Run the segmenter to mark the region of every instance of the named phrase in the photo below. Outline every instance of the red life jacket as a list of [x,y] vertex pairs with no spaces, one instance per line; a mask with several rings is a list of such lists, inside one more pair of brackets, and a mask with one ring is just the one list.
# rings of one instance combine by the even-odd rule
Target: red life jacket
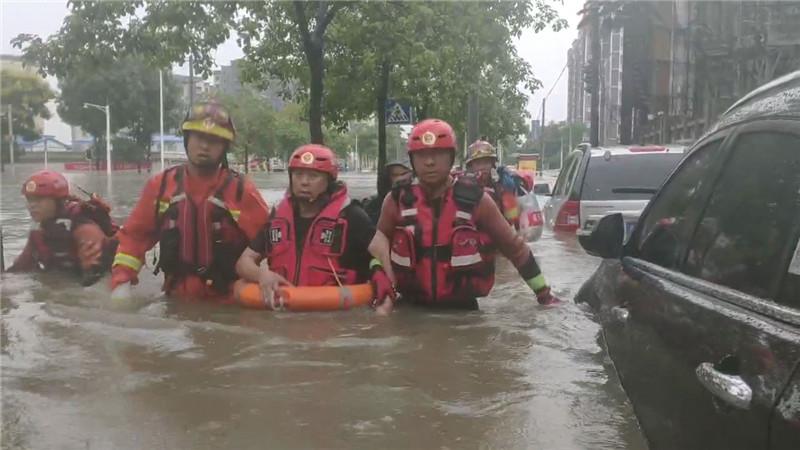
[[[72,232],[75,228],[83,223],[94,222],[98,224],[107,236],[112,236],[116,232],[117,228],[109,214],[109,209],[101,200],[94,198],[88,201],[81,201],[76,199],[68,200],[59,216],[52,220],[42,223],[39,228],[30,232],[30,239],[33,246],[33,257],[36,264],[43,270],[59,269],[64,270],[77,271],[80,267],[77,251]],[[110,268],[110,260],[106,254],[103,261],[107,261]],[[106,253],[110,246],[103,251]]]
[[167,170],[163,176],[156,203],[156,221],[159,232],[159,256],[155,273],[162,269],[166,276],[168,293],[170,281],[186,275],[197,275],[219,292],[226,293],[237,278],[234,265],[247,245],[247,237],[237,224],[245,181],[237,172],[228,169],[225,179],[212,195],[200,204],[195,204],[186,193],[185,166],[177,166]]
[[474,182],[465,182],[465,177],[459,177],[458,181],[443,195],[438,214],[428,202],[420,186],[416,184],[394,190],[392,195],[397,202],[401,217],[401,223],[394,232],[391,245],[391,260],[397,278],[398,290],[405,296],[424,303],[431,303],[464,300],[487,296],[494,284],[494,253],[489,236],[478,230],[472,215],[483,194],[483,190]]
[[294,212],[289,192],[274,210],[266,229],[266,252],[270,269],[279,274],[297,286],[315,286],[356,284],[358,272],[341,266],[339,259],[343,254],[347,244],[346,240],[348,225],[347,221],[342,215],[343,210],[352,202],[344,185],[332,194],[329,202],[313,220],[306,235],[299,255],[297,249],[297,238]]

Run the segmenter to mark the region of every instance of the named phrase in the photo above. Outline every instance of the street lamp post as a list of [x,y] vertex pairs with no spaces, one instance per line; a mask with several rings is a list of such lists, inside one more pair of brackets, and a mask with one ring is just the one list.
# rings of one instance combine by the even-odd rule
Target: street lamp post
[[15,163],[14,158],[14,137],[13,128],[12,111],[12,107],[9,103],[8,108],[8,127],[10,150],[9,158],[12,169]]
[[107,103],[105,106],[89,103],[83,103],[84,109],[89,107],[97,109],[104,112],[106,115],[106,163],[107,173],[110,177],[111,173],[111,150],[110,123],[110,107]]
[[163,115],[164,111],[163,96],[163,72],[160,68],[159,73],[159,91],[160,113],[160,155],[161,169],[163,172],[165,163],[164,154],[164,120]]

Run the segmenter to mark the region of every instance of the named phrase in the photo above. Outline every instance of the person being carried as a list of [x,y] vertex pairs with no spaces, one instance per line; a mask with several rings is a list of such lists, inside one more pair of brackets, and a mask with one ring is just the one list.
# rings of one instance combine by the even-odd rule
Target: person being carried
[[22,186],[22,193],[25,197],[30,215],[38,227],[30,232],[27,243],[8,271],[17,272],[63,270],[80,277],[82,285],[87,286],[94,284],[111,266],[111,262],[117,243],[114,237],[117,228],[110,216],[110,207],[93,193],[88,201],[82,200],[70,194],[68,182],[62,174],[51,170],[41,170],[30,176]]
[[138,283],[138,273],[144,263],[145,253],[159,243],[159,256],[154,271],[164,271],[164,290],[168,295],[184,299],[230,301],[233,283],[237,278],[234,267],[242,252],[268,220],[268,207],[254,184],[241,175],[227,167],[226,154],[235,139],[235,127],[226,109],[214,101],[197,104],[190,110],[181,126],[188,162],[157,174],[148,180],[135,207],[119,233],[120,244],[114,260],[112,272],[112,297],[123,298],[128,295],[129,285]]
[[[536,296],[538,303],[546,305],[560,302],[552,293],[530,249],[508,224],[495,203],[484,191],[474,176],[464,175],[455,180],[449,175],[455,159],[456,139],[451,126],[442,120],[428,119],[414,125],[407,144],[417,182],[394,189],[384,200],[378,228],[391,242],[390,258],[401,299],[424,305],[466,308],[477,308],[477,298],[488,295],[494,283],[494,259],[496,248],[511,261]],[[392,309],[391,300],[380,306],[385,310]]]
[[[266,225],[239,258],[235,268],[242,279],[237,285],[246,282],[258,282],[266,302],[273,302],[280,285],[308,286],[347,285],[372,282],[375,297],[381,301],[394,299],[394,290],[390,277],[382,267],[389,267],[388,241],[376,229],[362,208],[350,200],[345,183],[337,181],[338,169],[334,151],[321,145],[309,144],[297,148],[289,159],[289,187],[283,200],[274,208]],[[370,261],[370,254],[376,257]]]
[[[474,142],[468,147],[466,165],[466,172],[474,175],[484,190],[494,201],[510,225],[519,230],[520,209],[517,197],[526,193],[524,188],[526,184],[524,178],[518,174],[502,166],[497,166],[498,159],[496,149],[483,138]],[[498,173],[495,179],[493,172]]]

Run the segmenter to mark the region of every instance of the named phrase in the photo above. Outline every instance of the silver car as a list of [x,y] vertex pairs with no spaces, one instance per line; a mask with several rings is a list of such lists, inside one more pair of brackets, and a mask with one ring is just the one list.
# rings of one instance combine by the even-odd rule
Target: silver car
[[598,221],[604,216],[615,213],[622,214],[625,224],[626,238],[630,233],[644,208],[657,190],[683,157],[685,146],[617,146],[615,147],[579,148],[569,155],[557,180],[550,199],[546,202],[544,210],[546,224],[557,231],[575,232],[580,235],[591,233]]

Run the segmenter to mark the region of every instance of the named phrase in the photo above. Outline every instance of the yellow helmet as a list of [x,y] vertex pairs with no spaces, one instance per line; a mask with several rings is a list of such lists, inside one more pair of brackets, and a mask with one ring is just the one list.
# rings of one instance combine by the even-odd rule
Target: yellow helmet
[[208,102],[197,103],[189,110],[181,127],[182,131],[194,131],[219,137],[230,142],[234,141],[236,132],[233,122],[228,112],[222,105],[213,100]]
[[497,157],[495,149],[490,143],[482,140],[477,140],[468,147],[468,157],[466,161],[466,164],[478,159],[487,158],[493,158],[497,161]]

